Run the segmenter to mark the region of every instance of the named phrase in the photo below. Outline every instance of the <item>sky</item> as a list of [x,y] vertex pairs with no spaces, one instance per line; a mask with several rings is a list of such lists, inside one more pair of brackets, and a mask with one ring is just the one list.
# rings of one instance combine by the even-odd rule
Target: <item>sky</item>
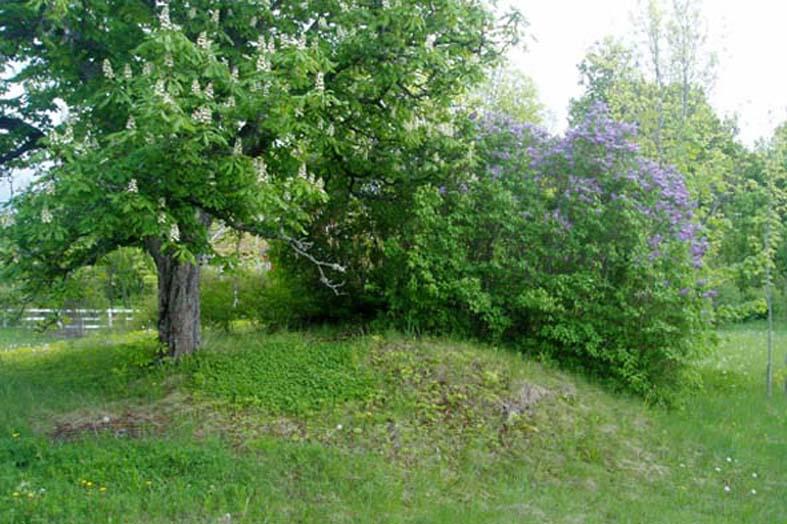
[[[776,126],[787,118],[787,0],[705,0],[702,5],[709,38],[708,47],[718,54],[717,78],[710,96],[711,103],[721,115],[738,115],[740,138],[746,145],[753,145],[758,138],[769,137]],[[533,79],[538,87],[541,100],[547,107],[550,114],[548,122],[554,131],[564,130],[569,100],[581,94],[577,67],[592,44],[608,35],[633,38],[632,15],[638,11],[639,0],[509,0],[508,4],[517,7],[529,21],[525,42],[528,49],[512,51],[512,66],[521,69]]]

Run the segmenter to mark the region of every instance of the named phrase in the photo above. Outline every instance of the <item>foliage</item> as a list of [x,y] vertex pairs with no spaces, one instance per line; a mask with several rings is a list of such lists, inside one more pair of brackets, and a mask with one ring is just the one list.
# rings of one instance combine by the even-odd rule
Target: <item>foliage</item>
[[694,219],[694,210],[682,177],[673,169],[665,169],[639,155],[631,139],[632,127],[613,123],[603,107],[597,106],[583,123],[560,139],[492,114],[479,122],[481,163],[475,175],[452,186],[419,191],[412,205],[412,219],[400,234],[386,242],[387,272],[383,288],[392,320],[409,329],[460,333],[515,341],[531,350],[555,357],[565,364],[582,368],[654,400],[668,398],[670,387],[685,382],[687,365],[703,348],[707,322],[703,317],[708,291],[696,274],[708,245]]
[[243,267],[238,267],[228,271],[208,270],[203,273],[202,277],[200,298],[202,319],[204,324],[220,328],[225,331],[229,331],[234,321],[251,320],[255,318],[255,312],[265,290],[266,275],[262,272]]
[[[107,342],[95,339],[0,351],[0,454],[0,520],[7,523],[121,521],[132,523],[211,522],[228,517],[236,523],[318,521],[330,515],[337,521],[422,521],[439,523],[532,521],[569,522],[581,516],[588,522],[781,522],[786,518],[782,495],[784,443],[779,437],[786,421],[782,398],[764,399],[760,382],[763,355],[748,350],[765,336],[761,325],[751,324],[722,332],[721,350],[701,366],[707,387],[678,410],[647,409],[636,399],[618,398],[582,380],[524,359],[519,354],[465,343],[415,340],[393,335],[319,344],[350,345],[370,359],[361,362],[368,373],[387,377],[374,385],[374,412],[354,402],[303,416],[268,415],[258,409],[227,409],[193,399],[193,384],[182,380],[188,361],[165,370],[139,367],[138,360],[156,348],[152,336],[131,334]],[[122,419],[127,413],[156,418],[155,432],[141,437],[87,430],[63,441],[50,436],[58,424]],[[524,383],[545,390],[548,396],[514,419],[522,433],[498,432],[506,423],[497,403]],[[204,353],[253,346],[264,352],[265,340],[231,336],[207,341]],[[785,326],[780,326],[776,347],[783,357]],[[308,333],[293,333],[286,338],[296,344]],[[455,392],[469,391],[471,398],[460,401]],[[494,411],[473,411],[490,401]],[[236,356],[254,360],[253,352],[241,351]],[[463,425],[466,413],[479,425]],[[137,371],[121,374],[112,371],[123,367]]]
[[[748,150],[736,141],[735,121],[725,121],[717,116],[707,100],[716,58],[705,50],[705,34],[695,1],[679,1],[665,11],[661,2],[649,2],[639,23],[646,46],[643,52],[636,46],[608,39],[594,46],[579,66],[585,88],[583,96],[573,102],[572,113],[575,119],[583,116],[594,102],[606,103],[616,119],[637,125],[639,142],[643,154],[663,164],[672,164],[684,175],[691,198],[697,202],[696,216],[704,226],[709,245],[703,276],[715,295],[714,304],[719,321],[740,320],[761,314],[761,284],[763,231],[763,211],[767,208],[765,156]],[[784,265],[773,272],[776,280],[784,280]]]
[[307,338],[298,343],[292,338],[274,339],[269,340],[261,347],[256,344],[243,344],[247,348],[219,353],[211,353],[200,358],[195,364],[194,387],[204,398],[213,398],[227,402],[234,406],[251,406],[260,407],[275,413],[301,414],[337,405],[350,400],[361,399],[369,395],[373,384],[368,373],[359,367],[357,351],[349,345],[320,343]]
[[520,70],[509,67],[500,67],[490,73],[489,78],[467,97],[463,105],[475,111],[482,113],[488,112],[506,114],[511,118],[522,123],[542,124],[545,112],[545,107],[539,100],[538,91],[534,81]]
[[[357,180],[373,179],[381,173],[405,184],[419,173],[402,168],[413,152],[450,120],[454,98],[482,78],[484,68],[497,63],[504,48],[519,37],[519,14],[513,13],[498,23],[483,3],[460,0],[361,2],[325,0],[281,4],[252,0],[242,2],[203,0],[186,3],[104,0],[70,6],[59,0],[13,0],[0,7],[6,30],[0,43],[0,61],[22,65],[2,87],[18,84],[25,90],[21,96],[2,102],[10,116],[0,121],[4,127],[28,132],[2,139],[16,146],[2,166],[35,169],[40,173],[30,188],[12,201],[6,217],[0,255],[10,278],[29,281],[60,278],[122,246],[142,247],[155,257],[160,273],[175,265],[222,257],[209,242],[208,229],[213,222],[270,238],[281,238],[304,256],[307,244],[301,238],[314,215],[332,194],[344,195]],[[312,259],[327,285],[342,273],[342,265]],[[57,99],[69,110],[66,121],[56,126],[49,117]]]

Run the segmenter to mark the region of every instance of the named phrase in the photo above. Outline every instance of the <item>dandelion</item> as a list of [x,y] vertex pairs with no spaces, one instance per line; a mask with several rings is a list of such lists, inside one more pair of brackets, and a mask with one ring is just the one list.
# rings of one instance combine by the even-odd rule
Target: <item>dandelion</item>
[[758,474],[755,472],[753,473],[752,474],[752,478],[756,479],[758,478]]
[[179,242],[181,237],[180,231],[178,226],[177,224],[173,224],[170,229],[168,233],[169,240],[174,243]]
[[127,192],[134,194],[138,193],[138,184],[136,179],[132,178],[129,183],[127,187]]
[[713,469],[717,472],[721,472],[721,468],[720,467],[716,467]]
[[324,78],[324,74],[322,72],[318,72],[316,76],[315,85],[315,90],[319,93],[323,93],[325,90]]
[[102,65],[102,71],[104,75],[107,79],[111,80],[115,78],[115,74],[111,63],[108,58],[103,60]]
[[131,67],[129,64],[125,64],[123,72],[123,75],[125,80],[129,81],[133,79],[133,72]]
[[750,493],[752,494],[750,495],[756,495],[757,493],[756,489],[751,489]]
[[136,125],[135,120],[133,116],[129,116],[129,117],[126,124],[126,129],[131,131],[136,129]]
[[726,457],[726,461],[729,463],[730,463],[734,460],[730,457]]
[[50,224],[53,220],[53,216],[48,207],[44,207],[41,212],[41,222],[45,224]]
[[725,493],[729,493],[731,490],[730,486],[729,485],[725,485],[724,488],[723,487]]

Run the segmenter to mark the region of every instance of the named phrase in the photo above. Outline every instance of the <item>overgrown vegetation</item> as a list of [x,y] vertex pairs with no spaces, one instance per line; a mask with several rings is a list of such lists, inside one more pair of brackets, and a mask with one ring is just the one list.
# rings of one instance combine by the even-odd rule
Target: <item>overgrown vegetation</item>
[[[230,513],[232,522],[311,522],[327,518],[336,522],[545,522],[648,522],[767,523],[784,521],[782,458],[787,450],[783,399],[764,400],[761,383],[763,355],[749,349],[765,336],[759,323],[721,332],[720,353],[701,364],[707,387],[676,412],[644,407],[639,400],[616,397],[592,384],[504,350],[445,340],[419,340],[394,334],[353,337],[334,332],[277,335],[271,338],[209,333],[203,354],[176,364],[148,365],[157,348],[152,333],[0,351],[0,510],[0,519],[7,523],[108,521],[120,518],[126,522],[216,522]],[[262,360],[290,367],[293,383],[334,372],[336,361],[314,359],[309,367],[300,366],[312,346],[352,356],[361,376],[369,377],[361,396],[324,404],[322,388],[307,386],[297,392],[316,408],[292,412],[262,380],[254,403],[236,402],[230,391],[195,387],[206,362],[227,364],[210,366],[213,384],[243,383]],[[783,357],[787,332],[782,325],[778,333],[779,358]]]

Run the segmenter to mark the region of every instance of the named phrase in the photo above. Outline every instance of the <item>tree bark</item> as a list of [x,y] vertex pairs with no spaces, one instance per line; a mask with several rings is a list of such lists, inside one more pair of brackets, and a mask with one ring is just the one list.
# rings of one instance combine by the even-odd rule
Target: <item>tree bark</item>
[[160,342],[166,346],[170,357],[179,358],[193,353],[199,348],[201,340],[200,329],[200,267],[198,263],[183,262],[161,250],[159,245],[148,246],[156,264],[158,277],[158,333]]

